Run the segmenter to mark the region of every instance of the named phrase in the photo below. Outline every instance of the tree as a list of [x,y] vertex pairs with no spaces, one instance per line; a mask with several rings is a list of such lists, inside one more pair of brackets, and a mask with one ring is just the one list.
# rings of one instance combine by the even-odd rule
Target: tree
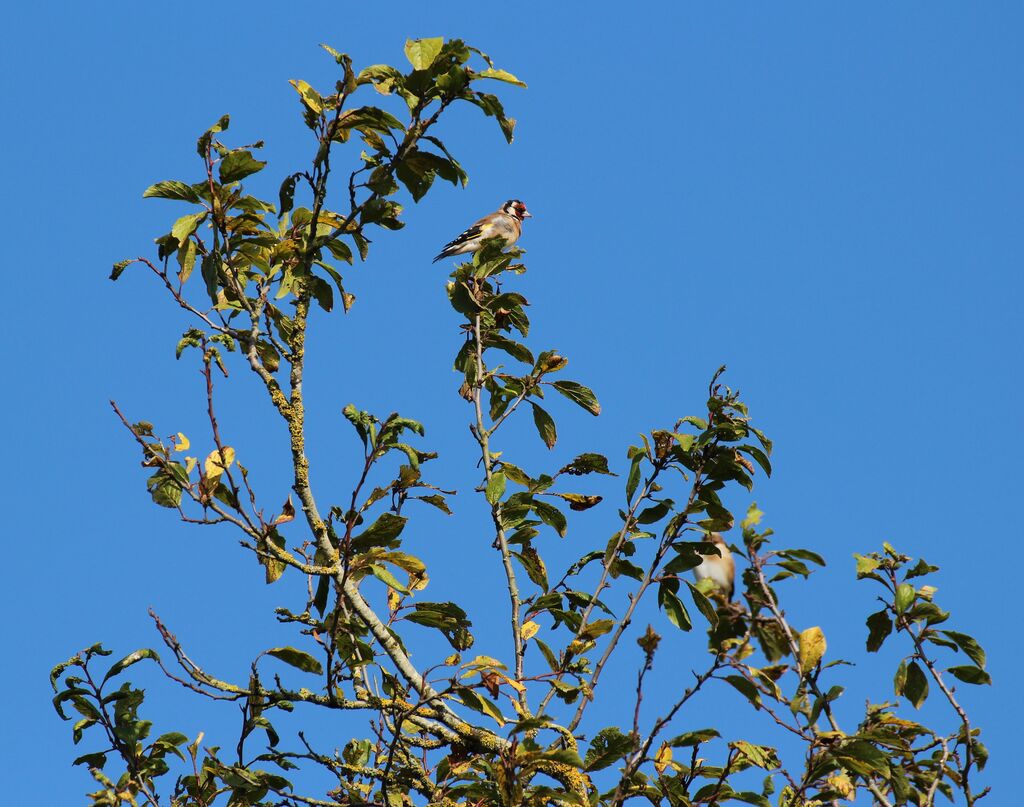
[[[53,668],[54,706],[64,720],[74,708],[73,740],[94,748],[76,759],[98,782],[93,805],[618,804],[643,797],[655,804],[837,805],[861,794],[878,805],[934,804],[939,793],[971,806],[988,792],[974,783],[988,756],[952,684],[989,684],[984,651],[968,634],[939,627],[950,619],[922,579],[938,570],[889,546],[857,558],[856,575],[876,587],[881,607],[867,618],[867,650],[877,651],[890,636],[903,643],[893,694],[918,709],[934,686],[950,717],[934,728],[907,718],[900,701],[869,703],[858,725],[842,725],[832,706],[842,695],[842,660],[828,658],[823,629],[791,625],[784,610],[780,583],[809,576],[825,560],[810,549],[775,549],[757,506],[750,503],[731,548],[745,565],[735,601],[710,580],[691,582],[690,571],[723,553],[708,537],[735,528],[728,495],[771,473],[772,442],[754,424],[739,394],[713,375],[704,411],[642,436],[622,468],[625,497],[608,539],[594,545],[555,578],[541,554],[551,533],[565,536],[572,514],[598,506],[602,497],[581,491],[590,475],[614,475],[607,457],[588,451],[557,470],[527,472],[498,443],[508,419],[529,417],[549,449],[558,437],[548,398],[555,392],[595,417],[601,408],[591,388],[563,377],[565,356],[528,348],[528,300],[514,289],[523,251],[492,242],[453,270],[446,291],[464,334],[454,360],[480,459],[476,506],[486,507],[507,585],[508,651],[501,659],[473,654],[472,613],[499,604],[425,600],[427,566],[403,547],[403,531],[422,503],[450,514],[451,492],[426,472],[436,454],[419,446],[424,426],[398,414],[379,415],[348,405],[342,411],[355,433],[358,482],[346,503],[323,505],[307,455],[303,376],[310,317],[355,304],[336,265],[369,258],[370,234],[402,227],[401,188],[418,203],[438,178],[465,185],[466,173],[436,134],[452,104],[468,101],[496,120],[509,143],[515,125],[496,96],[478,89],[489,81],[526,86],[460,40],[422,39],[405,44],[411,71],[378,64],[356,72],[349,57],[325,46],[340,74],[330,94],[293,80],[316,150],[309,169],[285,176],[277,205],[246,194],[242,181],[266,167],[251,146],[226,146],[227,115],[199,137],[197,151],[204,169],[197,182],[159,181],[143,194],[190,205],[157,242],[156,260],[141,257],[114,264],[114,281],[132,264],[149,270],[190,320],[176,353],[197,359],[204,377],[209,450],[195,453],[184,433],[165,439],[153,424],[114,411],[141,452],[150,496],[188,523],[227,525],[264,567],[266,583],[299,576],[309,584],[283,591],[299,599],[276,613],[298,633],[294,645],[255,650],[248,681],[225,681],[191,657],[157,615],[152,616],[166,650],[139,649],[108,667],[102,645],[93,645]],[[253,471],[237,457],[215,414],[215,386],[230,360],[255,374],[289,438],[293,498],[269,506]],[[145,694],[124,678],[129,667],[148,660],[198,697],[240,705],[242,720],[232,754],[170,730],[157,736],[141,714]],[[657,630],[693,632],[691,605],[707,638],[701,667],[651,723],[640,719],[645,677],[656,663],[660,637],[653,627],[630,630],[637,607],[653,598],[665,616]],[[721,735],[719,728],[694,724],[693,704],[712,686],[726,687],[754,717],[777,729],[784,750]],[[278,734],[273,721],[298,708],[317,721],[337,721],[341,712],[372,716],[373,734],[353,737],[339,751]],[[600,727],[601,676],[613,654],[631,654],[637,666],[633,725]],[[421,630],[439,632],[452,652],[425,665],[414,663],[407,648]],[[328,193],[342,146],[364,149],[342,186],[340,209],[328,209]],[[375,105],[353,106],[368,87],[405,102],[406,121]],[[303,785],[309,767],[330,774],[333,786],[315,791]],[[268,657],[294,668],[284,677]],[[970,663],[945,666],[952,653]]]

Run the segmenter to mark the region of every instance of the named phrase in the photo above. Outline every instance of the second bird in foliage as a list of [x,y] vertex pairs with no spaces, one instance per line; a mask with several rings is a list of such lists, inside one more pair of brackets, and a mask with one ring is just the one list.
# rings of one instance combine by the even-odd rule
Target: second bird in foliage
[[446,245],[434,259],[435,263],[443,258],[461,254],[474,253],[480,250],[488,239],[503,238],[505,242],[504,246],[510,246],[516,242],[521,235],[523,219],[531,216],[522,200],[513,199],[504,203],[499,210],[480,219]]
[[723,537],[720,533],[714,532],[706,535],[703,541],[713,544],[720,551],[721,555],[705,555],[701,564],[694,569],[694,574],[698,581],[705,579],[711,579],[730,602],[734,594],[735,564],[732,554]]

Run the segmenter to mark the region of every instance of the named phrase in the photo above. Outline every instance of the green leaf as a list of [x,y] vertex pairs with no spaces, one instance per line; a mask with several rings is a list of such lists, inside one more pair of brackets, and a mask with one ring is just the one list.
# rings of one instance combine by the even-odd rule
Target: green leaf
[[900,583],[896,590],[894,603],[897,614],[903,614],[913,602],[916,596],[916,591],[912,585],[905,583]]
[[523,566],[527,573],[528,577],[546,593],[549,589],[549,584],[545,565],[542,558],[536,550],[531,547],[520,552],[512,552],[512,555],[516,557]]
[[106,763],[107,758],[105,753],[96,752],[85,754],[75,759],[72,763],[73,766],[81,765],[85,765],[90,768],[97,768],[102,770]]
[[266,651],[266,655],[272,656],[286,663],[303,671],[319,675],[323,673],[322,663],[309,654],[290,646],[274,648]]
[[887,637],[891,634],[893,627],[892,621],[888,615],[887,610],[885,609],[872,614],[867,618],[866,623],[869,630],[869,635],[867,639],[867,650],[870,652],[877,652],[884,642]]
[[386,133],[393,129],[405,131],[405,126],[399,119],[384,110],[374,106],[365,106],[345,111],[340,117],[332,132],[336,139],[346,139],[348,135],[347,130],[357,129],[361,131],[380,132]]
[[817,553],[804,549],[789,549],[778,552],[779,555],[789,558],[805,560],[812,562],[820,566],[825,566],[826,563],[823,557]]
[[199,204],[201,200],[197,192],[189,184],[172,180],[159,182],[148,187],[143,194],[143,198],[160,198],[185,201]]
[[525,88],[528,86],[512,74],[504,70],[489,68],[473,74],[473,79],[485,79],[489,78],[513,84]]
[[491,717],[502,727],[507,721],[501,713],[496,704],[485,697],[468,688],[460,687],[455,690],[462,703],[468,707]]
[[557,440],[557,433],[555,423],[549,414],[543,408],[529,400],[533,408],[533,412],[534,422],[538,432],[545,444],[549,449],[553,448]]
[[666,499],[645,509],[638,514],[636,518],[638,523],[647,525],[656,523],[661,520],[670,510],[674,502],[670,499]]
[[584,771],[591,772],[601,770],[610,766],[633,750],[633,739],[615,727],[608,727],[598,732],[593,739],[584,758]]
[[402,618],[413,623],[438,629],[443,633],[455,650],[466,650],[474,644],[474,638],[468,630],[472,623],[467,618],[465,611],[455,604],[450,602],[433,603],[429,602],[415,603],[413,612],[406,612]]
[[886,754],[869,742],[862,740],[845,741],[842,746],[835,750],[833,754],[844,768],[852,773],[867,777],[877,774],[889,775],[889,763]]
[[992,682],[990,675],[986,672],[978,667],[971,665],[948,667],[948,671],[958,679],[966,683],[976,685],[990,685]]
[[216,123],[202,134],[197,141],[197,152],[199,156],[205,158],[211,143],[213,135],[229,129],[230,115],[222,115]]
[[159,656],[153,649],[144,648],[135,651],[129,654],[111,666],[102,680],[105,682],[128,667],[144,659],[152,659],[159,662]]
[[447,515],[452,515],[452,511],[449,506],[446,499],[440,494],[425,495],[427,496],[411,497],[431,505],[440,510]]
[[487,484],[485,494],[487,501],[493,505],[500,501],[506,489],[506,475],[500,471],[493,474]]
[[659,604],[669,618],[670,622],[683,631],[691,631],[692,623],[688,613],[682,602],[665,582],[659,585],[658,596]]
[[479,92],[466,99],[480,108],[486,115],[495,117],[508,143],[513,142],[515,124],[515,119],[509,118],[505,115],[503,106],[498,98],[492,94]]
[[391,572],[384,567],[377,564],[372,564],[368,567],[373,575],[391,588],[404,594],[410,594],[409,589],[398,581]]
[[293,174],[285,178],[280,187],[279,194],[279,208],[278,212],[281,217],[293,208],[294,200],[294,195],[299,174]]
[[595,416],[601,414],[601,408],[593,391],[583,385],[573,381],[567,381],[561,380],[550,383],[554,388],[564,396],[571,400]]
[[407,521],[406,517],[396,515],[388,512],[380,514],[376,521],[359,535],[352,538],[352,547],[354,551],[361,552],[372,547],[393,547],[402,531]]
[[717,730],[712,728],[708,728],[683,733],[665,742],[671,747],[690,747],[698,745],[721,736]]
[[896,696],[903,695],[906,683],[907,675],[907,665],[905,660],[900,662],[894,675],[893,685],[894,693]]
[[984,668],[986,663],[986,656],[985,652],[978,642],[972,637],[966,634],[954,631],[945,630],[940,632],[957,644],[978,667]]
[[910,579],[928,574],[933,572],[938,571],[939,567],[929,564],[923,559],[919,559],[916,565],[906,572],[905,579]]
[[324,106],[323,100],[319,93],[306,82],[302,80],[291,80],[289,83],[296,89],[304,106],[315,115],[319,115],[323,112]]
[[627,477],[626,486],[626,498],[627,504],[631,503],[634,494],[639,484],[641,476],[641,463],[644,457],[643,452],[638,450],[633,456],[630,470]]
[[134,259],[124,259],[126,260],[119,261],[113,264],[111,273],[109,279],[113,281],[116,281],[128,266],[135,262]]
[[181,504],[183,491],[181,485],[177,480],[160,470],[147,481],[153,502],[160,506],[175,509]]
[[717,629],[719,621],[718,615],[715,608],[708,598],[693,585],[687,581],[694,603],[703,615],[708,621],[712,630]]
[[181,244],[194,233],[198,226],[205,218],[207,213],[204,211],[199,213],[191,214],[179,218],[172,227],[171,235]]
[[750,703],[758,710],[761,706],[761,700],[760,695],[757,689],[751,682],[739,675],[729,675],[724,677],[725,680],[747,698]]
[[929,685],[926,676],[916,661],[912,661],[907,665],[906,672],[906,680],[903,689],[904,696],[913,704],[915,708],[920,708],[928,696],[929,690]]
[[539,518],[546,524],[555,529],[559,536],[564,538],[567,531],[567,522],[563,513],[556,507],[540,500],[535,500],[532,504],[533,509]]
[[217,292],[219,280],[220,260],[215,250],[210,250],[207,254],[203,256],[201,263],[201,274],[205,283],[207,292],[212,302],[216,304],[217,300]]
[[255,160],[248,150],[240,149],[231,152],[222,159],[219,167],[220,181],[224,184],[240,180],[263,169],[268,164],[264,161]]
[[735,741],[727,744],[738,752],[738,760],[766,770],[773,770],[781,766],[776,750],[769,746],[757,745],[744,741]]
[[441,51],[444,43],[443,37],[407,40],[404,51],[407,58],[415,70],[424,70],[431,66]]
[[880,561],[874,558],[860,555],[855,553],[854,557],[856,561],[856,570],[857,578],[861,579],[870,575],[880,566]]

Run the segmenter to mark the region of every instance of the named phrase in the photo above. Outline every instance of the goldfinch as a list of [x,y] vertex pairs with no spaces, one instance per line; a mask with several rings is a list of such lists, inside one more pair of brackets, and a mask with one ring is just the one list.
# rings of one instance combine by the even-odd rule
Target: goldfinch
[[693,570],[697,580],[710,579],[714,582],[719,590],[731,601],[734,593],[735,565],[732,554],[720,532],[705,534],[704,541],[713,544],[719,549],[721,556],[705,555],[701,564]]
[[510,246],[516,242],[521,235],[523,219],[532,217],[521,200],[513,199],[504,203],[499,210],[480,219],[446,245],[434,259],[435,263],[443,258],[470,253],[474,253],[481,249],[486,240],[497,237],[503,238],[506,246]]

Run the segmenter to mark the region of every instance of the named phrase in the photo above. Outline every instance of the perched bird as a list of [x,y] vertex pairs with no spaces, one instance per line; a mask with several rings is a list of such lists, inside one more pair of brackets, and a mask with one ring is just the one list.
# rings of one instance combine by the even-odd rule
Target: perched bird
[[505,240],[505,246],[512,246],[521,235],[523,219],[532,217],[521,200],[513,199],[504,203],[499,210],[480,219],[444,247],[438,256],[433,259],[435,263],[443,258],[461,254],[474,253],[481,249],[485,241],[492,238],[500,237]]
[[714,582],[719,590],[731,601],[734,593],[735,565],[732,554],[723,537],[719,532],[705,534],[704,541],[716,545],[722,556],[705,555],[701,564],[693,569],[696,580],[710,579]]

